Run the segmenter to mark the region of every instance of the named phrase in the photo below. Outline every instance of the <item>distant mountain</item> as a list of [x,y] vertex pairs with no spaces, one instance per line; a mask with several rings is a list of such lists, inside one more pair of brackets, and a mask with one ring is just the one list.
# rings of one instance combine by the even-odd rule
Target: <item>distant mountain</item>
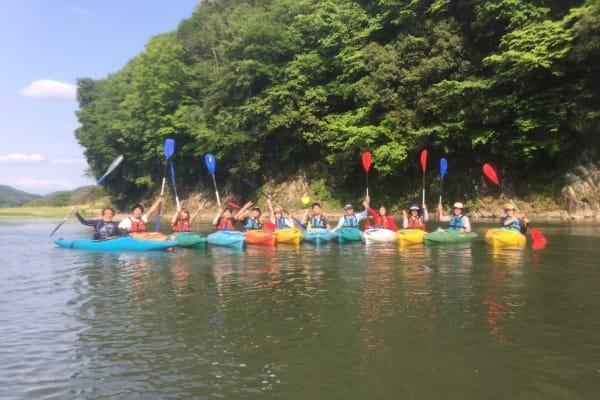
[[84,204],[92,202],[100,198],[102,194],[98,191],[94,191],[95,186],[83,186],[71,191],[59,191],[50,193],[44,196],[32,200],[26,205],[37,206],[60,206]]
[[42,198],[42,196],[25,192],[6,185],[0,185],[0,207],[14,207],[22,205],[38,199]]

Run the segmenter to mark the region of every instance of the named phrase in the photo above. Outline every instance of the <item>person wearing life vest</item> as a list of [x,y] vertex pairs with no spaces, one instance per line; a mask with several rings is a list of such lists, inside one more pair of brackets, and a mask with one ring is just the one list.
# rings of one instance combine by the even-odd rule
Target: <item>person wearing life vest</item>
[[366,218],[368,214],[369,202],[370,200],[368,195],[363,202],[364,210],[358,213],[355,213],[352,204],[346,204],[344,207],[344,214],[338,222],[337,226],[333,229],[334,231],[343,228],[354,228],[359,229],[359,223],[362,219]]
[[73,209],[75,215],[81,224],[95,228],[94,240],[104,240],[119,236],[119,232],[118,223],[113,221],[115,211],[109,207],[102,208],[100,219],[93,219],[89,220],[82,217],[76,208]]
[[267,203],[269,207],[270,213],[270,220],[276,227],[276,229],[284,229],[293,228],[294,224],[291,218],[286,218],[283,214],[283,210],[279,207],[273,207],[272,201],[270,197],[267,197]]
[[403,210],[403,229],[414,229],[425,230],[425,224],[428,220],[428,215],[427,208],[424,203],[420,209],[416,204],[410,205],[409,211]]
[[234,225],[233,211],[231,207],[220,207],[219,210],[212,223],[216,228],[218,230],[226,230],[231,231],[235,230]]
[[373,209],[369,207],[368,210],[369,215],[373,218],[375,224],[371,224],[376,228],[380,228],[387,229],[391,230],[395,232],[399,229],[395,223],[393,217],[387,214],[387,210],[385,206],[380,206],[377,212]]
[[449,222],[448,230],[459,230],[462,232],[471,232],[471,228],[469,219],[464,213],[464,207],[463,203],[459,202],[455,202],[453,206],[453,211],[451,215],[444,216],[443,212],[443,208],[441,204],[438,206],[439,216],[439,220]]
[[501,217],[500,221],[500,225],[502,229],[518,231],[525,235],[529,221],[525,216],[521,214],[517,216],[515,206],[512,204],[505,204],[504,208],[505,216]]
[[182,232],[190,232],[193,221],[195,220],[199,213],[203,209],[203,205],[199,205],[195,212],[192,215],[187,208],[183,208],[173,216],[172,221],[171,219],[172,231],[173,233]]
[[326,217],[322,213],[321,205],[317,201],[311,205],[311,211],[307,210],[303,218],[303,224],[307,226],[307,230],[312,228],[317,229],[329,229],[331,228]]
[[149,209],[147,213],[144,213],[145,210],[143,204],[136,204],[131,210],[131,215],[125,219],[120,222],[118,227],[121,231],[129,233],[143,233],[147,231],[146,225],[149,219],[154,213],[157,209],[163,199],[162,196],[159,196]]
[[243,228],[245,230],[258,230],[262,228],[262,224],[260,220],[261,215],[261,211],[259,207],[253,207],[254,203],[252,202],[247,202],[237,213],[234,218],[237,221],[242,222]]

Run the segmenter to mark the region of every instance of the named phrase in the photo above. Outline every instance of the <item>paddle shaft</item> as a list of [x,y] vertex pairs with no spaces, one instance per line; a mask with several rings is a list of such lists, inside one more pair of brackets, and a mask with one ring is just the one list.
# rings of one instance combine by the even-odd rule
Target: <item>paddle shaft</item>
[[214,174],[211,174],[215,191],[216,201],[217,199],[218,206],[221,207],[221,203],[220,198],[217,187],[216,182],[216,180]]
[[75,213],[75,209],[72,209],[66,217],[54,228],[50,235],[51,238],[61,226]]
[[425,171],[423,171],[422,184],[422,204],[425,204]]
[[[156,222],[156,226],[155,231],[158,232],[160,231],[161,220],[160,219],[162,205],[162,201],[158,207],[157,211]],[[163,196],[165,187],[167,170],[168,168],[168,163],[165,163],[164,173],[163,176],[161,188],[160,196]]]

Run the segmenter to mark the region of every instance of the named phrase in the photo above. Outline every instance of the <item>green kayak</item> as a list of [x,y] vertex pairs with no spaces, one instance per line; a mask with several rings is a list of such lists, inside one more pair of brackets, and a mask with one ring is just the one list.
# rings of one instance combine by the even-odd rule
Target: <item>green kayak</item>
[[340,244],[352,242],[360,242],[363,237],[362,233],[358,227],[348,227],[346,228],[341,228],[334,232],[336,233],[337,239]]
[[203,234],[190,232],[184,232],[182,233],[178,233],[174,235],[173,234],[174,240],[178,242],[177,246],[185,248],[197,248],[206,246],[207,238]]
[[477,233],[472,232],[464,233],[457,230],[438,230],[434,232],[425,234],[424,238],[426,242],[435,243],[446,243],[450,244],[457,243],[466,243],[472,241],[478,237]]

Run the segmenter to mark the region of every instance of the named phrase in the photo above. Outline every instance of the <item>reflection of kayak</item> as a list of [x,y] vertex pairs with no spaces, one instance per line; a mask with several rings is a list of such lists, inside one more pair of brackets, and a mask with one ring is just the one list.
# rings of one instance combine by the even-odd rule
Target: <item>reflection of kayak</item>
[[178,247],[193,248],[202,247],[206,245],[207,239],[203,234],[191,232],[183,232],[174,234],[174,238],[178,243]]
[[341,228],[336,231],[339,244],[342,244],[347,242],[360,241],[362,240],[362,232],[357,228]]
[[304,240],[311,243],[318,244],[330,241],[334,239],[336,235],[331,231],[326,229],[318,228],[312,228],[303,232],[303,236]]
[[420,229],[404,229],[396,232],[398,242],[401,246],[405,246],[410,245],[419,244],[423,243],[426,232]]
[[397,241],[397,237],[395,232],[389,229],[379,228],[375,228],[373,229],[368,229],[364,231],[363,236],[364,241],[368,244],[370,243],[395,242]]
[[302,230],[295,228],[291,228],[287,229],[279,229],[274,232],[275,237],[277,243],[288,244],[296,244],[296,245],[300,243],[302,239]]
[[498,228],[490,229],[486,232],[485,237],[485,241],[490,245],[496,247],[526,247],[526,237],[518,231]]
[[471,241],[478,237],[477,233],[471,232],[462,232],[458,230],[444,230],[446,229],[425,234],[424,237],[425,241],[439,243],[466,243]]
[[207,236],[207,242],[212,245],[220,246],[233,247],[239,248],[244,246],[245,242],[245,238],[243,233],[238,231],[218,231],[213,233],[212,233]]
[[247,244],[266,245],[274,245],[275,241],[275,237],[272,231],[256,230],[248,230],[245,234]]
[[89,240],[85,239],[75,240],[70,240],[62,239],[54,240],[54,243],[61,247],[68,248],[101,251],[140,251],[163,250],[177,245],[178,241],[153,240],[143,239],[126,236],[105,240]]

